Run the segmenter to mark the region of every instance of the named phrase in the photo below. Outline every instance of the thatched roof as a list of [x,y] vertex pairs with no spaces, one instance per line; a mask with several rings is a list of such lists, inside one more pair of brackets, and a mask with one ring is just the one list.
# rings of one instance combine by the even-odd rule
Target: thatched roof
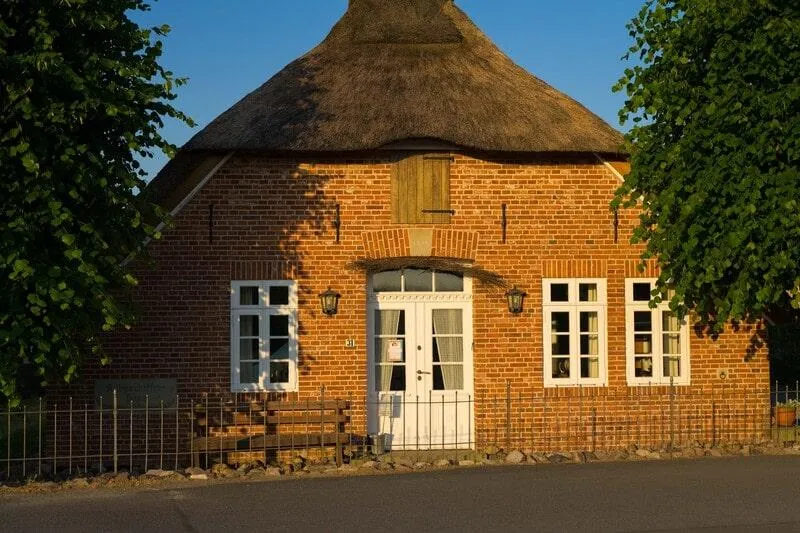
[[623,152],[621,134],[580,104],[528,73],[501,52],[451,0],[351,0],[349,9],[322,43],[294,62],[210,123],[183,147],[183,151],[251,150],[324,152],[374,149],[402,139],[436,139],[471,149],[507,152],[595,152],[617,154]]

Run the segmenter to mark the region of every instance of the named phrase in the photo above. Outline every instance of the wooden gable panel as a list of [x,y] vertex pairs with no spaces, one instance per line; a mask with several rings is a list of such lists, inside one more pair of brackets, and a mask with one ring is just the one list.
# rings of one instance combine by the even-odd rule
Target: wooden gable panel
[[437,155],[413,155],[395,163],[392,169],[392,222],[404,224],[437,224],[450,222],[450,193],[449,189],[450,159],[449,155]]
[[626,161],[609,161],[609,163],[623,178],[630,173],[631,167],[630,162]]

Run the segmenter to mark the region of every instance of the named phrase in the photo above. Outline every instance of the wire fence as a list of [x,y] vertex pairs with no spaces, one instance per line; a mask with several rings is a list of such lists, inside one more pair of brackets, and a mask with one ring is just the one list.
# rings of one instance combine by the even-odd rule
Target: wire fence
[[0,411],[0,480],[72,476],[78,474],[125,471],[174,470],[190,467],[208,468],[217,463],[237,464],[256,461],[266,464],[281,464],[296,459],[346,462],[354,458],[392,451],[472,450],[489,454],[516,449],[542,452],[612,450],[632,445],[669,450],[687,446],[759,443],[765,441],[798,442],[797,407],[800,396],[800,382],[790,386],[775,384],[770,390],[758,391],[734,388],[707,390],[679,387],[641,387],[618,390],[603,388],[559,388],[534,392],[516,391],[507,383],[502,394],[483,395],[430,391],[424,398],[400,393],[379,393],[370,401],[328,397],[323,388],[315,397],[302,400],[278,400],[259,394],[201,395],[194,399],[151,402],[148,396],[139,404],[120,402],[117,396],[78,403],[73,398],[61,403],[39,399]]

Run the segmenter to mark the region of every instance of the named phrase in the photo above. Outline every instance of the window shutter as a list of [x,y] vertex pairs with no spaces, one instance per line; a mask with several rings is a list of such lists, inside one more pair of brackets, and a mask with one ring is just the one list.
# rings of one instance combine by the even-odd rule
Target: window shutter
[[395,163],[392,169],[392,222],[404,224],[445,224],[450,222],[450,194],[449,187],[450,165],[450,156],[445,154],[432,154],[430,155],[413,155]]

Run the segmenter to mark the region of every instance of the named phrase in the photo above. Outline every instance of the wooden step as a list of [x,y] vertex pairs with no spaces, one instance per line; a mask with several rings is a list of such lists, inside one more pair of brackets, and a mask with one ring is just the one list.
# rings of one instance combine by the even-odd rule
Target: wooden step
[[222,451],[237,451],[280,448],[285,449],[319,446],[322,439],[322,445],[331,446],[338,444],[348,444],[350,439],[349,435],[345,433],[325,433],[321,435],[312,433],[306,434],[299,434],[261,435],[243,438],[235,436],[219,436],[201,437],[193,439],[193,448],[196,453],[205,453],[205,449],[210,453]]
[[[234,436],[239,435],[245,437],[249,435],[259,435],[264,433],[264,427],[255,425],[253,426],[234,426],[212,427],[208,428],[208,432],[209,436],[220,436],[227,435]],[[200,431],[201,436],[204,436],[205,431]]]
[[290,434],[266,435],[257,436],[252,439],[252,447],[256,449],[265,447],[270,448],[289,448],[293,445],[297,448],[308,446],[320,446],[320,436],[324,445],[347,444],[350,440],[348,433],[325,433],[321,435],[318,433],[303,433],[301,434]]

